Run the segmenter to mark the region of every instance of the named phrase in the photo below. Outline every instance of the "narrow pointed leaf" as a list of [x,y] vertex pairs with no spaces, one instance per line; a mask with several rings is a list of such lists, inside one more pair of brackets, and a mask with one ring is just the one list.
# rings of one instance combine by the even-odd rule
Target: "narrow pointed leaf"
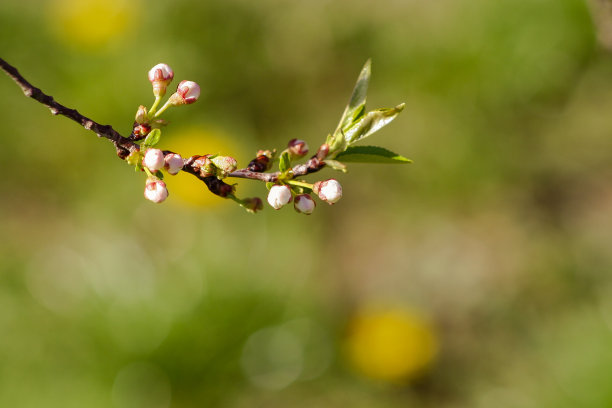
[[345,139],[348,144],[352,144],[367,137],[388,124],[404,109],[405,105],[403,103],[393,108],[378,109],[367,113],[360,121],[344,132]]
[[333,169],[334,170],[340,171],[344,173],[347,173],[348,171],[345,165],[342,163],[336,160],[329,160],[329,159],[324,161],[326,165]]
[[335,133],[346,128],[359,119],[365,111],[365,106],[368,87],[371,74],[371,60],[368,60],[365,64],[361,71],[348,104],[342,116]]
[[348,149],[340,154],[335,158],[343,162],[366,163],[407,164],[413,161],[382,147],[372,146],[349,146]]

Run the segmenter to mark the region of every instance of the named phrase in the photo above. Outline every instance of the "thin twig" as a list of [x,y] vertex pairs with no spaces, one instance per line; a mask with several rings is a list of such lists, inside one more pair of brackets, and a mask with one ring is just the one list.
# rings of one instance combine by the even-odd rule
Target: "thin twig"
[[[140,146],[117,132],[111,125],[103,125],[81,114],[75,109],[69,108],[59,103],[52,97],[31,84],[20,74],[16,68],[0,58],[0,69],[6,73],[22,90],[25,95],[48,107],[53,115],[62,115],[76,122],[88,130],[95,132],[98,136],[110,140],[116,148],[118,156],[124,160],[132,153],[140,150]],[[210,191],[222,197],[233,196],[233,187],[214,177],[202,176],[198,167],[191,164],[190,159],[185,159],[185,164],[182,170],[197,177],[205,183]],[[292,168],[292,176],[297,177],[316,172],[325,166],[324,160],[326,153],[322,155],[321,150],[304,164],[297,165]],[[281,172],[257,172],[244,168],[230,173],[228,177],[249,179],[267,182],[277,182]],[[164,154],[174,153],[165,150]]]

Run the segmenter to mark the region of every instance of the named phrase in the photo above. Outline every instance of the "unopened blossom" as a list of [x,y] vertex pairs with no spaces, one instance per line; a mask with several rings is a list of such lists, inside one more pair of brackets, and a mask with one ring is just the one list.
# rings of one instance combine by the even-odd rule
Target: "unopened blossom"
[[175,93],[171,95],[168,101],[169,104],[175,106],[194,103],[198,99],[200,95],[200,88],[198,84],[192,81],[183,80],[179,84]]
[[178,154],[174,153],[170,153],[165,156],[164,160],[165,164],[164,166],[169,174],[175,175],[183,168],[184,164],[182,157]]
[[297,212],[309,215],[313,212],[316,206],[315,202],[309,194],[300,194],[295,197],[294,202],[294,207]]
[[320,199],[324,201],[329,203],[330,205],[336,203],[342,196],[342,188],[339,182],[335,179],[327,179],[329,180],[320,181],[316,182],[313,187],[313,191],[318,195]]
[[211,159],[212,163],[216,166],[219,171],[217,176],[221,178],[227,177],[227,175],[237,169],[237,162],[234,158],[227,156],[216,156]]
[[268,203],[275,209],[277,210],[290,202],[292,197],[291,191],[289,187],[285,185],[273,185],[270,190],[267,199]]
[[144,193],[146,199],[155,203],[160,203],[164,201],[168,196],[168,191],[165,183],[161,180],[153,178],[149,178],[146,182]]
[[305,156],[308,152],[309,151],[309,147],[307,143],[303,140],[297,139],[293,139],[289,141],[288,145],[288,149],[289,153],[294,157],[298,157],[297,158]]
[[151,172],[155,172],[161,169],[165,166],[164,155],[162,151],[158,149],[151,148],[146,151],[143,161],[143,165],[147,167]]
[[154,66],[148,73],[148,80],[152,83],[154,96],[161,97],[165,95],[168,84],[173,80],[174,74],[173,70],[166,64],[161,63]]
[[247,211],[251,213],[255,213],[263,209],[263,203],[261,199],[257,197],[252,197],[254,198],[247,198],[243,200],[242,205]]

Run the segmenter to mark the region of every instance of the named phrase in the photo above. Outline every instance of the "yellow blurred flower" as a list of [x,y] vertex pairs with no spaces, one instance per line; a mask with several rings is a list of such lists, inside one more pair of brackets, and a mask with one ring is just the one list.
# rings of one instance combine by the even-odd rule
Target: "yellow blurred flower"
[[94,50],[104,47],[113,40],[122,36],[130,26],[130,22],[137,17],[140,1],[136,0],[52,0],[49,5],[49,24],[58,37],[69,45]]
[[[232,141],[231,137],[216,130],[198,127],[194,127],[176,131],[172,130],[163,131],[162,141],[157,147],[174,151],[185,159],[193,155],[218,154],[235,157],[240,155],[240,147]],[[171,200],[179,200],[184,203],[199,206],[215,207],[221,204],[227,204],[226,200],[211,193],[203,182],[192,175],[180,171],[176,176],[168,175],[163,179],[167,185]],[[231,184],[238,180],[230,179],[226,181]],[[239,162],[240,165],[246,165]]]
[[359,372],[370,378],[395,383],[401,383],[417,377],[423,373],[432,363],[438,351],[438,342],[435,334],[429,323],[412,310],[400,308],[382,308],[366,307],[356,313],[350,322],[349,329],[345,343],[345,352],[352,366]]

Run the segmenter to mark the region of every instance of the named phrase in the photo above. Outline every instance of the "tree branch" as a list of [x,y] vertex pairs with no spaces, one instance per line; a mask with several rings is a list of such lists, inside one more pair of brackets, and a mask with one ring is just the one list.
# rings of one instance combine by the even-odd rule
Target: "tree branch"
[[[140,146],[134,142],[135,138],[133,132],[129,137],[125,137],[120,134],[110,125],[103,125],[83,115],[76,110],[67,107],[54,100],[52,96],[48,95],[30,83],[20,74],[16,68],[0,57],[0,67],[22,90],[26,96],[35,100],[48,107],[53,115],[62,115],[76,122],[88,130],[95,132],[98,137],[102,137],[111,141],[115,147],[119,157],[124,160],[132,153],[140,150]],[[194,158],[200,156],[184,159],[184,165],[181,170],[194,176],[203,181],[211,192],[225,198],[232,196],[234,191],[234,187],[213,176],[205,175],[194,161]],[[306,163],[294,166],[291,171],[291,178],[317,172],[325,166],[324,159],[328,152],[323,145],[319,150],[316,155],[309,159]],[[228,177],[249,179],[267,182],[277,182],[282,172],[273,172],[269,173],[254,171],[248,168],[243,168],[230,173]],[[164,155],[174,153],[171,151],[164,151]]]

